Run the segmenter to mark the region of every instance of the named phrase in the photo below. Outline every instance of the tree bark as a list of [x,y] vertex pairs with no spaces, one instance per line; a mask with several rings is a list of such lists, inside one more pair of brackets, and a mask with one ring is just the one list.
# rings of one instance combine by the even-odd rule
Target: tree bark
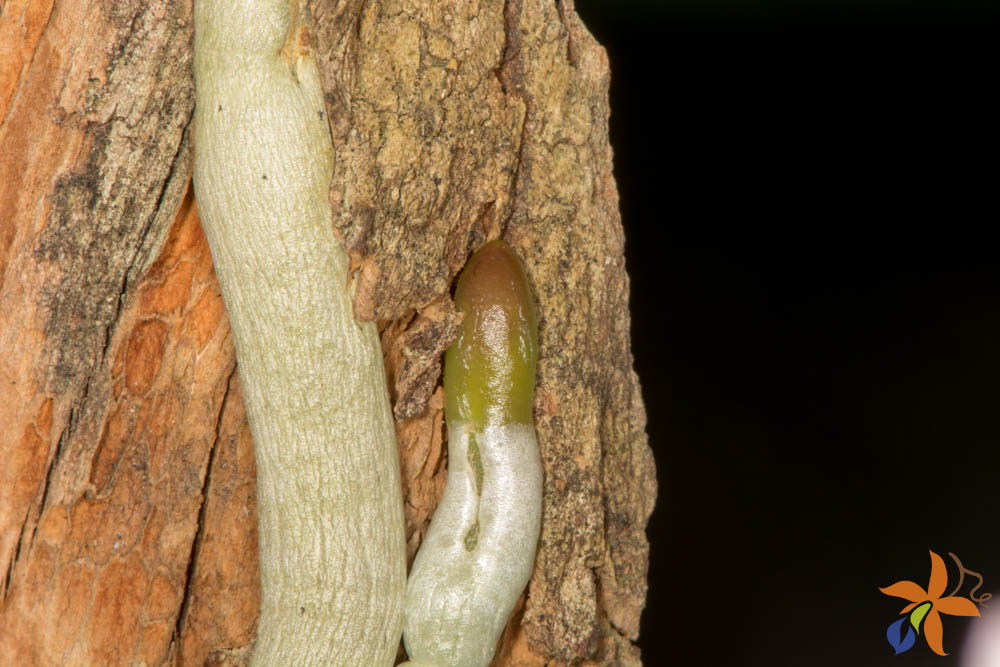
[[[190,188],[192,6],[190,0],[124,0],[117,3],[11,0],[0,5],[0,435],[0,654],[19,665],[243,663],[252,646],[258,603],[254,460],[228,324]],[[637,638],[649,564],[645,527],[657,490],[638,382],[632,368],[623,239],[608,141],[608,68],[606,56],[576,16],[571,0],[490,0],[441,3],[416,0],[333,0],[313,3],[314,32],[337,159],[330,195],[336,229],[353,258],[356,317],[379,320],[402,466],[409,559],[416,551],[443,486],[446,466],[440,360],[458,325],[448,290],[470,253],[489,239],[504,237],[522,256],[540,308],[540,353],[535,418],[545,470],[542,533],[533,578],[503,637],[495,665],[638,664]]]

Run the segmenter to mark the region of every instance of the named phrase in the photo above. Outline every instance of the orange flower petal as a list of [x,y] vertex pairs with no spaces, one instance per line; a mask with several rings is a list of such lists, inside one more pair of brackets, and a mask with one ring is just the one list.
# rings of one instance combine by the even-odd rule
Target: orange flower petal
[[934,602],[934,607],[940,613],[961,616],[980,616],[980,612],[976,604],[967,598],[961,597],[947,597]]
[[943,593],[947,585],[947,572],[945,564],[942,558],[934,552],[929,550],[931,558],[932,566],[930,578],[927,590],[927,594],[931,600],[937,600]]
[[913,602],[905,606],[899,613],[902,614],[906,613],[912,610],[919,604],[924,601],[923,599],[921,602]]
[[928,646],[937,654],[943,656],[948,655],[944,651],[942,646],[943,636],[943,628],[939,613],[936,608],[932,608],[925,619],[923,625],[923,630]]
[[903,598],[912,602],[921,602],[930,598],[922,587],[911,581],[899,581],[885,588],[879,588],[880,591],[887,595]]

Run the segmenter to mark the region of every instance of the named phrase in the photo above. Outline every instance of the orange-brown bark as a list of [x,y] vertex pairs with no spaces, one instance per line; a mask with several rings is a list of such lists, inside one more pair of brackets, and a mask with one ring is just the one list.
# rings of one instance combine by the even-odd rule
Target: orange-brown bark
[[[9,0],[0,11],[0,561],[0,656],[15,665],[243,663],[252,645],[258,602],[254,461],[227,320],[190,189],[190,125],[193,107],[191,0],[89,2]],[[458,328],[448,288],[472,249],[502,235],[524,259],[541,314],[539,380],[534,410],[545,468],[543,527],[535,573],[500,644],[496,665],[633,664],[649,554],[644,529],[655,495],[652,460],[644,435],[644,414],[628,346],[627,282],[607,131],[608,62],[566,1],[485,1],[476,5],[345,0],[313,3],[316,36],[339,163],[330,198],[337,211],[337,227],[359,269],[355,311],[380,322],[403,473],[409,559],[419,545],[447,474],[440,357]]]

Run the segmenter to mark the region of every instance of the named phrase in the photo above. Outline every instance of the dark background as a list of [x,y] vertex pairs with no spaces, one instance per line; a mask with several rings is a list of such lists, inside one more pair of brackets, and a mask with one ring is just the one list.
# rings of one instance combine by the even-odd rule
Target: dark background
[[949,565],[949,593],[958,579],[949,551],[986,578],[983,590],[1000,591],[1000,534],[997,529],[1000,423],[1000,282],[992,227],[996,227],[1000,110],[993,97],[1000,82],[1000,3],[778,2],[576,0],[576,10],[609,54],[612,69],[611,132],[631,276],[633,347],[648,412],[648,432],[658,467],[659,497],[648,529],[651,545],[648,600],[639,642],[647,665],[892,665],[901,667],[958,665],[963,636],[976,619],[943,616],[946,659],[932,653],[921,638],[912,650],[895,657],[884,633],[906,601],[882,595],[877,588],[907,578],[927,587],[931,548]]

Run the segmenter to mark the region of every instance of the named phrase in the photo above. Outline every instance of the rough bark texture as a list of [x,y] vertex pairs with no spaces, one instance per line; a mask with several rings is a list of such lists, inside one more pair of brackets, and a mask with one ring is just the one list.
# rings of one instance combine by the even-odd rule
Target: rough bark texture
[[[226,317],[190,191],[190,124],[193,106],[191,1],[54,2],[10,0],[0,6],[0,443],[0,653],[13,664],[241,664],[252,644],[258,606],[254,463]],[[450,2],[344,0],[314,4],[315,34],[338,161],[331,191],[337,231],[349,247],[356,270],[355,311],[362,318],[379,320],[396,417],[411,559],[443,487],[446,463],[439,361],[458,326],[448,289],[470,253],[485,241],[502,236],[521,254],[540,305],[540,357],[535,416],[545,469],[542,536],[533,579],[502,640],[495,664],[638,663],[637,638],[649,554],[644,529],[655,495],[653,463],[644,432],[644,414],[628,344],[627,276],[607,132],[608,70],[605,54],[581,24],[569,0]]]

